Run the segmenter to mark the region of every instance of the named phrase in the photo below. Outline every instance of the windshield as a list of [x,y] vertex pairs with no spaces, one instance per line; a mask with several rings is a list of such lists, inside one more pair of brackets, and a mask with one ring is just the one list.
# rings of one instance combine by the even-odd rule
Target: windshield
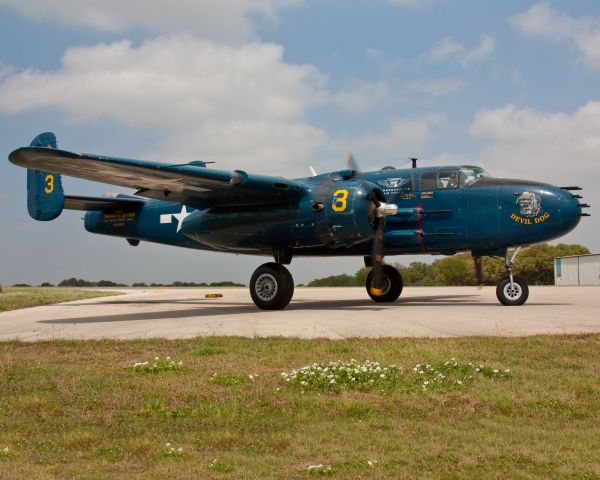
[[460,184],[462,187],[471,185],[478,181],[480,178],[491,177],[483,168],[479,167],[470,167],[462,167],[460,170]]

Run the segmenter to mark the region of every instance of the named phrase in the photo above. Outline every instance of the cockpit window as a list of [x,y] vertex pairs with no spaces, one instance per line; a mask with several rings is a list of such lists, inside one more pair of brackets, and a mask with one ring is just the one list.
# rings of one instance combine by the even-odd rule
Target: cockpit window
[[459,170],[440,170],[438,177],[437,188],[441,189],[450,188],[457,188],[459,185]]
[[436,172],[425,172],[420,175],[420,190],[425,191],[432,190],[436,188],[436,182],[437,176]]
[[462,167],[460,170],[460,186],[463,187],[471,185],[475,183],[480,179],[491,176],[481,167]]

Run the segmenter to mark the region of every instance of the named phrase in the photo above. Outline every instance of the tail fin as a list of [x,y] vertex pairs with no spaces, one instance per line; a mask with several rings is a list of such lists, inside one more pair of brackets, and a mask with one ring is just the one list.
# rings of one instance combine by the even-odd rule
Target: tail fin
[[[54,173],[37,170],[28,169],[27,174],[27,184],[28,198],[27,205],[30,216],[36,220],[45,221],[53,220],[59,216],[63,209],[65,200],[63,191],[61,175]],[[45,132],[35,137],[29,146],[36,147],[57,148],[56,136],[50,132]]]

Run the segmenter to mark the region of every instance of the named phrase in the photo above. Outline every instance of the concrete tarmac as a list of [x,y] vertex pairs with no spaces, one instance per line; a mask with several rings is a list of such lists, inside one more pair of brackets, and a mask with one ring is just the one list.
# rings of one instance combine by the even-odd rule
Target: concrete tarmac
[[[364,288],[297,288],[291,304],[284,311],[261,311],[253,304],[247,288],[205,289],[154,288],[150,289],[123,289],[124,295],[86,300],[0,313],[0,340],[18,339],[28,341],[55,339],[77,339],[187,338],[197,336],[230,335],[250,337],[284,336],[288,337],[337,339],[355,337],[447,337],[480,335],[509,336],[600,332],[600,287],[550,287],[530,287],[529,301],[521,307],[504,307],[497,301],[494,287],[406,287],[398,301],[392,304],[376,304],[369,299]],[[204,299],[205,293],[223,293],[222,299]]]

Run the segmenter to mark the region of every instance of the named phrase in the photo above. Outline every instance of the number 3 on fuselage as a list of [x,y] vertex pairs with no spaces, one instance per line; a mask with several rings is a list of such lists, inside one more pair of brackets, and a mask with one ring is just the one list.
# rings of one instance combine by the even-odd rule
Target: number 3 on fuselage
[[347,204],[348,191],[345,189],[341,189],[335,191],[333,195],[334,200],[332,204],[332,210],[336,212],[342,212],[346,210]]

